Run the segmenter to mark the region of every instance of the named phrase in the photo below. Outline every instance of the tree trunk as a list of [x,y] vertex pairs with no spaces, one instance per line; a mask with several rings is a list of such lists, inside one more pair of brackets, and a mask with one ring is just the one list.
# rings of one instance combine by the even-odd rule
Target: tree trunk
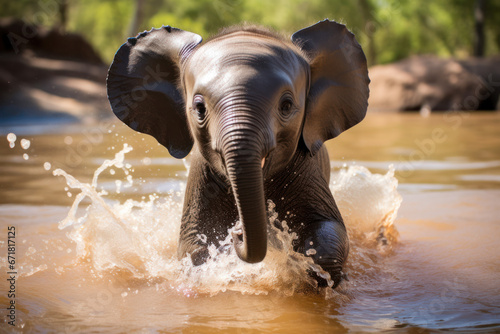
[[364,23],[365,35],[368,40],[367,61],[368,65],[371,66],[376,64],[376,49],[375,44],[374,35],[377,29],[378,24],[373,14],[374,10],[374,6],[372,4],[369,0],[360,0],[358,3],[358,7],[360,10]]
[[483,57],[484,55],[485,44],[484,27],[484,22],[485,10],[486,0],[476,0],[475,3],[474,16],[475,20],[474,51],[474,56],[479,57]]
[[140,27],[143,18],[144,0],[137,0],[135,1],[134,12],[132,13],[132,17],[130,25],[129,24],[128,36],[135,36],[138,34]]
[[59,20],[58,24],[58,28],[61,33],[63,33],[66,31],[67,23],[68,2],[67,0],[60,0],[59,3],[58,8]]

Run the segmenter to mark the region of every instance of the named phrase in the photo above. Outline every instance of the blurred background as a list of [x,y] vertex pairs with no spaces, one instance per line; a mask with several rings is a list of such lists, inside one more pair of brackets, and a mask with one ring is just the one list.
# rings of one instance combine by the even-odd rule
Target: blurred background
[[419,111],[424,115],[434,111],[459,110],[499,110],[500,77],[500,2],[492,0],[439,0],[422,3],[413,1],[381,0],[357,0],[353,1],[329,0],[279,0],[271,2],[263,0],[85,0],[0,0],[1,15],[0,22],[0,104],[1,124],[38,123],[51,120],[92,122],[95,118],[110,116],[105,91],[106,70],[119,46],[128,38],[143,30],[169,25],[200,34],[205,40],[223,27],[244,22],[257,23],[288,34],[326,18],[346,24],[363,47],[370,67],[371,86],[370,109],[380,111]]
[[[16,306],[20,332],[153,332],[269,332],[390,332],[426,333],[440,330],[489,333],[500,330],[499,242],[500,164],[500,0],[273,0],[0,0],[0,138],[0,231],[16,224],[20,280]],[[337,203],[353,203],[339,208],[353,233],[345,294],[324,301],[322,296],[295,294],[297,276],[269,270],[271,279],[253,273],[243,280],[239,268],[215,260],[209,271],[198,271],[177,261],[175,250],[187,173],[185,163],[172,157],[153,137],[132,131],[112,114],[106,94],[106,74],[115,52],[129,37],[163,24],[198,33],[206,40],[222,27],[247,21],[270,27],[287,35],[326,18],[346,24],[360,42],[368,60],[371,83],[368,115],[360,124],[327,143],[332,169],[332,185]],[[387,253],[378,231],[391,226],[395,215],[400,241]],[[7,273],[7,256],[5,233],[0,239],[0,272]],[[0,291],[7,291],[7,279],[0,278]],[[296,270],[294,265],[279,265],[280,270]],[[0,305],[9,303],[6,294],[0,294]],[[119,153],[125,147],[133,152]]]
[[246,21],[262,24],[290,34],[323,18],[329,18],[346,24],[356,35],[367,55],[370,65],[394,62],[415,54],[433,54],[445,57],[487,56],[497,54],[500,49],[500,2],[492,0],[439,0],[422,3],[406,0],[358,0],[352,1],[330,0],[280,0],[276,1],[254,0],[185,0],[181,1],[163,0],[28,0],[8,1],[2,0],[2,16],[23,19],[27,22],[57,29],[61,32],[70,32],[82,34],[107,64],[111,61],[116,50],[126,38],[146,29],[168,25],[195,32],[206,38],[215,33],[222,27]]

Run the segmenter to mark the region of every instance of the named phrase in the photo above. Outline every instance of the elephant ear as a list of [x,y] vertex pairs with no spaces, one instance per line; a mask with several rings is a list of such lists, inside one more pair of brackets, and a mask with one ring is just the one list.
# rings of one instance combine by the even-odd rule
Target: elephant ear
[[166,26],[161,28],[143,32],[134,38],[129,38],[127,42],[120,47],[116,54],[108,72],[107,83],[108,98],[113,111],[118,118],[134,130],[153,136],[157,141],[168,149],[171,155],[177,158],[183,158],[189,153],[193,145],[185,114],[183,92],[179,90],[180,70],[182,64],[192,53],[202,39],[199,35]]
[[344,131],[357,124],[364,118],[368,104],[369,88],[369,81],[366,58],[354,35],[343,25],[327,19],[316,24],[298,31],[292,35],[292,42],[306,53],[309,61],[311,72],[310,86],[306,104],[306,115],[303,132],[303,138],[311,153],[315,154],[324,142],[337,136]]

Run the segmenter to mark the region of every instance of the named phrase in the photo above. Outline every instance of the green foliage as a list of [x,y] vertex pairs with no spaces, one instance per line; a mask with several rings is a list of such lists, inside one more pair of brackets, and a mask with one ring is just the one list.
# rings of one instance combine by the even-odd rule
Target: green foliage
[[17,0],[16,1],[4,0],[0,0],[1,16],[4,17],[13,17],[22,19],[32,24],[48,26],[52,26],[56,24],[58,19],[57,13],[58,5],[56,1]]
[[118,48],[126,39],[125,33],[128,25],[132,10],[131,1],[110,1],[87,0],[83,1],[72,1],[70,5],[69,22],[68,30],[75,31],[84,35],[94,46],[101,54],[106,61],[110,61]]
[[[143,4],[139,30],[168,25],[195,32],[206,38],[215,33],[222,27],[246,21],[265,25],[288,34],[325,18],[329,18],[346,24],[356,35],[363,47],[371,64],[392,62],[416,54],[430,53],[445,56],[465,57],[471,55],[474,35],[474,0],[437,0],[421,2],[409,0],[276,0],[145,0]],[[84,34],[107,61],[111,60],[117,48],[126,40],[134,11],[140,0],[68,0],[68,30]],[[58,23],[57,5],[63,0],[18,0],[14,1],[0,0],[3,16],[13,16],[52,27]],[[491,55],[500,52],[500,2],[496,0],[487,0],[485,24],[486,42],[486,54]]]

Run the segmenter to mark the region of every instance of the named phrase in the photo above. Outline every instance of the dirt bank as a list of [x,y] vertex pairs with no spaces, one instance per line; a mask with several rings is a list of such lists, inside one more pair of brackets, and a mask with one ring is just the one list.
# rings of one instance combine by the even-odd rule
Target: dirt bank
[[112,115],[106,96],[105,82],[107,67],[85,39],[77,34],[63,34],[55,30],[49,30],[27,24],[20,20],[2,19],[0,23],[0,125],[17,124],[35,124],[51,122],[91,122]]
[[369,108],[372,110],[411,111],[482,110],[495,110],[499,109],[500,83],[500,56],[488,58],[473,58],[465,60],[445,59],[434,56],[414,56],[392,64],[375,66],[368,70],[371,78]]

